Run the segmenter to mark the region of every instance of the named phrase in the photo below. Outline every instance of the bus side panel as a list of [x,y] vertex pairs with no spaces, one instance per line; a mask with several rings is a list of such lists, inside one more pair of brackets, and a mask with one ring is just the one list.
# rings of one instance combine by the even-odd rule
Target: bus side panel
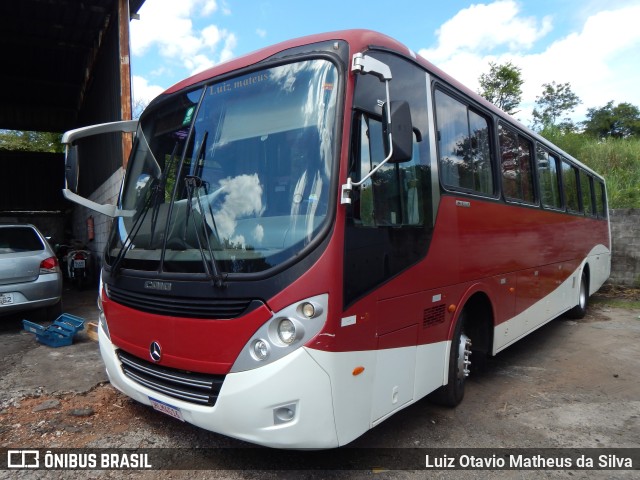
[[[376,350],[344,352],[331,352],[309,348],[307,351],[316,362],[328,373],[331,383],[334,416],[339,446],[346,444],[358,437],[371,428],[371,416],[373,397],[373,387],[376,374]],[[361,373],[355,374],[361,369]]]
[[603,245],[598,245],[591,253],[588,258],[590,273],[590,289],[589,294],[595,293],[606,281],[609,278],[611,269],[611,253],[607,247]]
[[[379,288],[376,295],[380,299],[397,298],[444,285],[448,288],[477,281],[497,283],[498,298],[490,298],[497,309],[494,321],[499,324],[522,312],[550,294],[582,264],[596,245],[602,245],[603,256],[608,250],[608,225],[606,221],[577,215],[569,215],[530,207],[511,205],[480,199],[473,199],[463,202],[454,196],[444,195],[440,203],[433,239],[427,257],[421,262]],[[607,262],[605,258],[592,287],[606,278]],[[451,297],[447,302],[457,303],[456,297]],[[380,321],[392,323],[394,319]]]
[[[414,385],[417,353],[415,346],[377,350],[371,419],[374,424],[393,412],[400,409],[414,400]],[[415,338],[417,326],[413,326],[381,337],[380,341],[385,341],[386,337],[403,336],[408,334]]]
[[[497,325],[494,332],[494,354],[502,350],[524,336],[574,307],[578,302],[581,276],[589,261],[597,266],[590,267],[591,278],[594,278],[593,271],[606,269],[608,255],[606,247],[599,245],[580,263],[571,262],[543,267],[529,271],[522,272],[520,276],[527,279],[523,287],[531,289],[531,278],[542,278],[541,283],[546,279],[553,278],[557,288],[546,294],[510,319]],[[596,273],[595,282],[601,282],[603,273]],[[540,272],[538,277],[534,276],[536,271]],[[570,268],[574,270],[567,273]],[[599,261],[603,266],[598,266]],[[561,282],[560,278],[565,278]]]
[[432,344],[421,345],[417,347],[415,378],[415,392],[414,397],[416,401],[432,392],[448,382],[448,361],[451,341],[443,341]]
[[[446,360],[449,349],[450,342],[443,341],[432,344],[390,349],[348,352],[333,352],[311,349],[306,350],[329,375],[331,383],[334,413],[339,445],[344,445],[354,440],[371,428],[398,411],[414,403],[446,382]],[[414,392],[398,392],[397,402],[393,403],[393,386],[375,394],[377,377],[385,373],[378,369],[384,368],[384,363],[388,360],[395,364],[394,358],[400,361],[406,357],[410,359],[410,364],[402,364],[400,370],[410,373],[413,378],[408,380],[415,385]],[[385,414],[382,407],[373,405],[378,401],[388,403]],[[401,393],[411,396],[410,400],[400,398]],[[356,367],[363,367],[362,373],[356,374]],[[408,367],[415,364],[415,370]],[[396,383],[400,390],[401,382]],[[403,376],[402,381],[407,381]]]

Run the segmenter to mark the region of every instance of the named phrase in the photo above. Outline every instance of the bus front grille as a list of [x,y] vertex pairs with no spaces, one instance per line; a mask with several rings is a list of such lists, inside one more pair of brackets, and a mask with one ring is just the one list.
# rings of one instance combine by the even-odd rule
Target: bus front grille
[[119,349],[117,353],[123,373],[131,380],[152,390],[180,400],[200,405],[214,406],[224,381],[225,375],[211,375],[184,371],[166,367],[162,367],[129,354]]
[[115,287],[109,287],[109,298],[114,301],[124,306],[149,313],[187,318],[210,319],[228,319],[237,318],[247,311],[256,307],[257,300],[245,299],[220,299],[202,298],[180,297],[137,292]]

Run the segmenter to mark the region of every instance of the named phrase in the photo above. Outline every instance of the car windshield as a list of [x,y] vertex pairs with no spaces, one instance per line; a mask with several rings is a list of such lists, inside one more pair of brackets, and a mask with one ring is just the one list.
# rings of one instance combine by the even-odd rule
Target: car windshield
[[176,95],[145,112],[141,119],[120,200],[120,207],[128,213],[114,223],[107,253],[107,262],[118,267],[169,272],[209,272],[209,265],[223,273],[248,273],[264,271],[296,256],[317,237],[327,221],[330,178],[333,163],[336,114],[337,69],[330,61],[316,59],[274,67],[206,86],[188,93]]

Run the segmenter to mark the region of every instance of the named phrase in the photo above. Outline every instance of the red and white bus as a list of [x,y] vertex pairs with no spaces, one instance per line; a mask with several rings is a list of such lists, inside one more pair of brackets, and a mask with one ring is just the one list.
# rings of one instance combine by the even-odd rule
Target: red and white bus
[[[347,444],[398,411],[430,394],[441,403],[455,405],[461,401],[471,360],[495,354],[561,314],[584,315],[589,296],[603,284],[610,272],[610,236],[604,178],[523,126],[396,41],[373,31],[352,30],[312,36],[279,44],[217,66],[173,86],[152,102],[137,121],[87,127],[64,134],[69,153],[67,197],[115,218],[103,260],[100,294],[100,348],[111,383],[126,395],[184,421],[221,434],[272,447],[329,448]],[[72,193],[77,177],[73,144],[82,137],[112,131],[137,132],[117,206],[97,205]]]

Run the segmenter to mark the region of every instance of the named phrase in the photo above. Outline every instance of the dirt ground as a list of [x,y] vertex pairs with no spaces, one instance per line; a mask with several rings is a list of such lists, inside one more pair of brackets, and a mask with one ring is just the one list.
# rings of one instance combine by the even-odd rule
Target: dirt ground
[[[613,291],[594,297],[587,317],[581,320],[556,319],[487,362],[481,371],[476,371],[469,379],[465,400],[455,409],[442,408],[423,400],[398,413],[351,444],[355,448],[556,448],[640,448],[640,311],[637,307],[640,291]],[[6,324],[0,331],[0,412],[0,448],[221,448],[245,448],[247,444],[176,421],[134,401],[116,391],[103,379],[89,381],[89,388],[65,392],[41,385],[28,391],[16,389],[16,378],[26,378],[28,369],[22,364],[36,348],[49,353],[59,349],[33,345],[30,335]],[[433,478],[640,478],[640,471],[551,471],[451,472],[429,472]],[[167,478],[298,478],[294,472],[236,470],[207,472],[174,470],[161,473]],[[337,477],[362,478],[424,478],[425,472],[404,471],[388,472],[382,464],[378,470],[342,472],[306,472],[313,478]],[[75,372],[73,358],[67,368],[79,379],[102,372],[96,344],[87,338],[81,338],[79,346],[90,352],[91,366]],[[156,478],[157,472],[114,472],[104,471],[91,472],[90,478]],[[92,314],[91,294],[83,293],[78,310]],[[87,478],[87,472],[65,472],[59,478],[77,478]],[[30,478],[37,472],[11,472],[13,478]],[[623,307],[606,306],[612,298],[623,301]],[[8,351],[8,341],[25,347]],[[635,301],[630,308],[624,308],[625,301]]]

